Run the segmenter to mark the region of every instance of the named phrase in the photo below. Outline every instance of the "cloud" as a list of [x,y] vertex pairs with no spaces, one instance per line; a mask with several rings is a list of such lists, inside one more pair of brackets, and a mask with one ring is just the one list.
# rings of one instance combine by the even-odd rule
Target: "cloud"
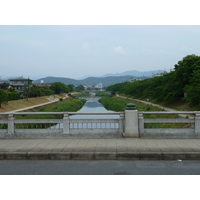
[[114,49],[114,53],[115,52],[122,55],[126,55],[126,53],[122,47],[120,46],[116,47],[114,47],[113,51]]

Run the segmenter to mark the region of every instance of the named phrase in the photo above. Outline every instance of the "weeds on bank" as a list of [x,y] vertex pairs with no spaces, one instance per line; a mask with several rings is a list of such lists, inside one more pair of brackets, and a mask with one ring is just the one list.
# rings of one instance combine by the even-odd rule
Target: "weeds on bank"
[[[154,106],[153,106],[150,104],[144,104],[144,103],[132,100],[127,99],[129,98],[122,99],[119,97],[113,97],[111,98],[103,98],[100,100],[100,104],[101,102],[107,110],[108,109],[115,111],[123,111],[126,109],[126,105],[129,103],[132,103],[136,105],[136,109],[139,111],[143,111],[147,112],[154,111],[164,111],[164,109]],[[190,127],[194,125],[193,124],[187,123],[145,123],[145,128],[192,128]],[[143,117],[147,119],[147,118],[151,119],[162,118],[166,119],[169,118],[179,118],[179,115],[177,114],[167,114],[163,115],[155,114],[144,114],[144,116]]]

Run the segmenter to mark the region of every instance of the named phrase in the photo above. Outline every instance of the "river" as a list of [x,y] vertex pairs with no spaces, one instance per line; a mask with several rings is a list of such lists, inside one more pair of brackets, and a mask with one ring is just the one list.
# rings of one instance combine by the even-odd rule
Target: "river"
[[[91,97],[85,97],[87,98],[82,98],[87,100],[83,107],[76,113],[98,113],[113,112],[114,114],[114,111],[112,111],[106,110],[102,104],[97,101],[101,98],[99,97],[95,97],[89,98]],[[119,119],[119,115],[74,115],[70,116],[70,119],[109,119]],[[51,127],[52,128],[63,128],[63,124],[61,123]]]
[[[110,112],[115,112],[113,111],[106,110],[102,104],[97,101],[101,98],[99,97],[93,97],[91,98],[83,98],[87,100],[87,102],[85,104],[77,113],[82,113],[86,112],[93,113]],[[70,116],[71,119],[78,119],[76,118],[87,119],[85,118],[90,119],[90,118],[93,119],[104,119],[105,117],[107,118],[111,118],[115,119],[120,117],[117,115],[73,115],[75,116]]]

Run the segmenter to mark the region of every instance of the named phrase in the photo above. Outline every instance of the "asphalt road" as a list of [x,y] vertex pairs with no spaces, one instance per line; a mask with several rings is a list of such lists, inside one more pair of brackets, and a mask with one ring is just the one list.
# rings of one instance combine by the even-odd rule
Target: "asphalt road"
[[179,160],[175,161],[102,161],[74,161],[68,160],[64,161],[52,160],[53,161],[45,160],[38,161],[20,160],[0,160],[0,175],[200,175],[200,161],[183,161]]

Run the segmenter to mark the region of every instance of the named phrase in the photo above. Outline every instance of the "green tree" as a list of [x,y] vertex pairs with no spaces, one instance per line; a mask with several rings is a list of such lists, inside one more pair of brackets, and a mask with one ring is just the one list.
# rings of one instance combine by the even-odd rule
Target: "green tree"
[[73,84],[69,84],[67,85],[69,89],[69,92],[73,92],[74,90],[74,85]]
[[185,57],[175,65],[176,77],[176,81],[178,86],[177,89],[177,94],[182,97],[184,96],[184,90],[185,86],[190,84],[190,81],[193,75],[193,71],[197,68],[196,67],[200,65],[200,56],[197,56],[193,54],[192,55],[188,55]]
[[6,103],[7,101],[7,96],[5,91],[1,89],[0,90],[0,109],[2,104],[2,103]]
[[186,87],[184,89],[186,93],[187,97],[186,95],[186,99],[190,104],[191,106],[195,106],[200,107],[200,64],[193,72],[193,76],[190,80],[190,84],[186,85]]
[[31,89],[30,96],[31,97],[36,97],[50,95],[54,94],[54,90],[53,92],[49,87],[45,86],[37,86],[33,85]]
[[7,99],[8,101],[15,100],[21,99],[20,98],[20,94],[13,89],[14,88],[10,88],[6,91]]
[[59,82],[55,82],[51,84],[50,89],[54,91],[56,95],[57,94],[64,93],[68,93],[69,92],[69,88],[66,84]]
[[28,78],[28,80],[24,83],[23,90],[23,94],[27,101],[28,101],[28,99],[30,95],[32,85],[32,81]]
[[76,88],[76,90],[79,92],[84,90],[84,86],[80,84],[80,86],[79,84]]

